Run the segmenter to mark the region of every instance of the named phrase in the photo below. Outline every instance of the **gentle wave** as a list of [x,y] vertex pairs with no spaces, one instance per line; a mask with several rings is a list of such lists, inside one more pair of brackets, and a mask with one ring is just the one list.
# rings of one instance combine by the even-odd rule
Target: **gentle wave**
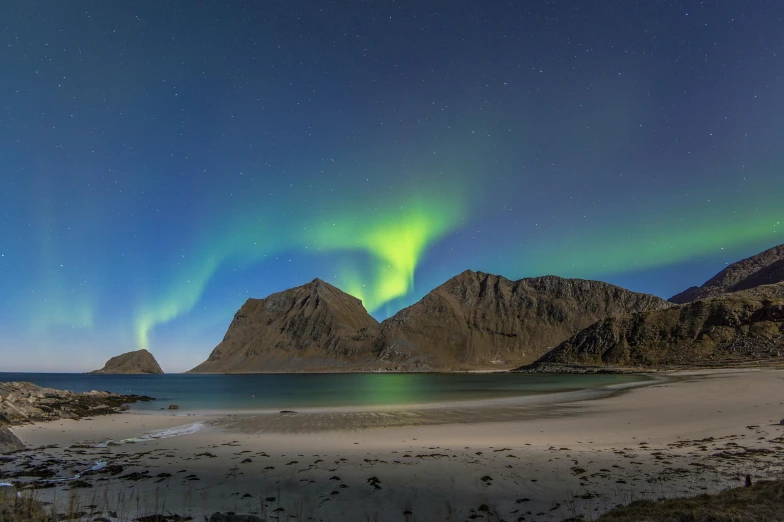
[[139,437],[135,437],[124,439],[118,441],[110,440],[96,445],[95,448],[106,448],[111,444],[113,445],[127,443],[143,442],[152,440],[163,439],[179,436],[193,434],[201,430],[206,425],[202,422],[195,422],[197,423],[179,426],[143,435]]
[[82,474],[91,471],[97,471],[104,468],[108,465],[106,461],[96,461],[94,465],[90,468],[74,475],[74,476],[69,478],[47,479],[40,481],[43,482],[54,483],[65,482],[80,479]]

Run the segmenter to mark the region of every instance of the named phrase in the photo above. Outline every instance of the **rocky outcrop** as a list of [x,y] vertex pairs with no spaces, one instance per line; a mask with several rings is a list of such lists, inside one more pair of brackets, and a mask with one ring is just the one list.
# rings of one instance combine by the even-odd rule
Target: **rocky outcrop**
[[196,373],[288,372],[302,371],[336,371],[374,368],[375,358],[372,350],[373,342],[378,333],[378,323],[364,308],[360,300],[319,279],[315,279],[308,284],[271,295],[264,299],[248,299],[236,314],[222,342],[216,346],[207,360],[190,371]]
[[596,321],[611,316],[637,311],[657,310],[670,306],[666,301],[654,296],[633,292],[603,282],[547,276],[512,281],[503,277],[480,272],[466,271],[433,290],[417,303],[383,322],[377,345],[380,360],[385,365],[409,370],[413,364],[420,369],[444,371],[496,368],[507,369],[532,362],[567,338]]
[[713,297],[725,293],[746,290],[758,286],[784,282],[784,244],[772,248],[756,255],[737,262],[730,265],[700,287],[692,287],[670,298],[671,302],[681,304],[709,297]]
[[623,315],[599,321],[565,341],[526,370],[539,368],[552,370],[553,365],[572,365],[608,367],[635,367],[658,368],[683,365],[708,364],[722,365],[738,362],[768,360],[781,360],[784,350],[784,282],[708,298],[671,308]]
[[89,372],[95,374],[162,374],[164,373],[151,353],[145,349],[129,352],[113,357],[106,362],[105,366],[102,369]]
[[0,427],[7,425],[19,425],[32,422],[65,419],[77,419],[82,417],[118,413],[128,409],[127,404],[136,402],[154,400],[150,397],[134,395],[119,395],[104,391],[94,391],[82,393],[40,387],[28,382],[0,382]]

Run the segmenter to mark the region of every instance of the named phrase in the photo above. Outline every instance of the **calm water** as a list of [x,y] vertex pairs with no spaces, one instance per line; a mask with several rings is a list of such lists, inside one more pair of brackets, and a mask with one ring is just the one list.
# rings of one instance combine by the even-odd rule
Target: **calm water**
[[287,374],[265,375],[121,375],[0,373],[0,381],[29,381],[41,386],[80,392],[95,390],[104,390],[117,393],[147,395],[158,398],[155,402],[134,404],[132,410],[157,410],[172,403],[180,405],[180,411],[270,409],[292,409],[308,407],[422,404],[424,403],[504,398],[589,389],[644,380],[644,377],[628,375],[538,375],[516,374]]

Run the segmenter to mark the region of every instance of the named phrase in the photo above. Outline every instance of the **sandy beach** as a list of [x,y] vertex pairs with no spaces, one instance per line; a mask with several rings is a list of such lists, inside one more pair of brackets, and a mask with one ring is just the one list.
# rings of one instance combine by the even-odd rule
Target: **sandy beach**
[[[590,400],[534,405],[507,403],[491,406],[449,404],[424,409],[362,410],[312,410],[287,413],[191,415],[129,413],[76,421],[58,421],[13,428],[13,432],[31,449],[0,460],[0,481],[36,483],[28,493],[59,505],[77,502],[84,513],[118,513],[108,519],[131,520],[149,514],[176,514],[200,519],[217,511],[256,514],[268,520],[561,520],[581,514],[587,518],[634,499],[682,496],[740,486],[748,473],[754,481],[784,476],[784,425],[784,370],[714,370],[667,374],[667,380]],[[48,483],[41,480],[68,479],[81,472],[79,479]]]

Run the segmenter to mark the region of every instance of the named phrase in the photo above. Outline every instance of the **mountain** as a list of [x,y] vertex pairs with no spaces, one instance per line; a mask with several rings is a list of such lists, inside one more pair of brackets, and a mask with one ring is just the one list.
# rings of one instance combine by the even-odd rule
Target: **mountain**
[[218,344],[204,363],[190,371],[196,373],[231,373],[254,372],[323,371],[367,368],[374,364],[375,357],[372,351],[372,341],[378,334],[378,323],[364,308],[360,300],[319,279],[315,279],[308,284],[273,294],[263,299],[248,299],[236,314],[222,342]]
[[541,369],[547,371],[557,370],[560,365],[577,365],[627,367],[633,366],[656,367],[697,364],[720,364],[766,359],[784,355],[784,282],[703,299],[671,308],[623,315],[602,320],[573,336],[539,359],[529,370]]
[[633,292],[602,282],[546,276],[512,281],[504,277],[468,270],[449,280],[426,295],[423,299],[383,322],[376,346],[380,362],[386,367],[397,369],[418,369],[444,371],[498,368],[506,369],[532,362],[554,346],[594,322],[607,317],[630,312],[661,309],[672,305],[657,297]]
[[708,297],[712,297],[725,293],[749,289],[757,286],[778,283],[784,281],[784,243],[756,255],[731,264],[700,287],[692,287],[668,299],[674,303],[681,304]]
[[636,293],[605,283],[550,276],[512,281],[499,276],[466,271],[433,290],[421,300],[380,324],[367,313],[359,300],[318,279],[308,284],[271,295],[264,299],[249,299],[236,314],[223,340],[205,362],[190,371],[197,373],[283,372],[302,371],[438,371],[512,368],[535,360],[547,350],[597,320],[633,311],[659,309],[672,305],[657,297]]
[[129,352],[113,357],[107,361],[103,368],[89,373],[95,374],[162,374],[164,373],[151,353],[144,349]]

